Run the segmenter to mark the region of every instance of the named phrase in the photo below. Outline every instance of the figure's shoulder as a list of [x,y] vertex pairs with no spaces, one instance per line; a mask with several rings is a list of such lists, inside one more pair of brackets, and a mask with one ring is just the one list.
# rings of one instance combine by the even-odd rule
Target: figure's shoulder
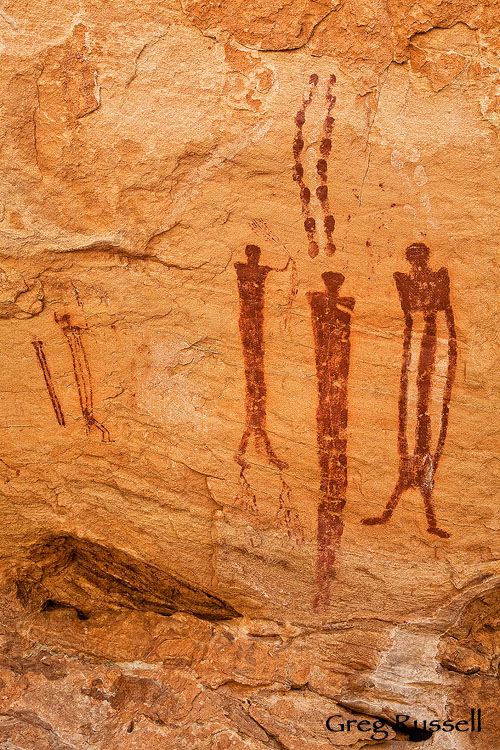
[[347,308],[348,311],[353,311],[355,306],[355,299],[352,297],[339,297],[338,301],[338,305],[343,306],[341,307]]
[[321,300],[324,296],[324,293],[319,291],[308,291],[306,294],[307,299],[311,302],[313,301],[317,301]]
[[393,275],[394,280],[397,288],[400,293],[407,293],[411,286],[411,280],[409,275],[403,272],[395,272]]
[[409,283],[410,279],[409,275],[403,272],[402,272],[397,271],[393,273],[393,277],[397,285],[398,284],[405,284],[407,285]]
[[442,267],[436,272],[436,276],[441,279],[446,280],[449,284],[449,278],[450,280],[448,268],[444,267]]

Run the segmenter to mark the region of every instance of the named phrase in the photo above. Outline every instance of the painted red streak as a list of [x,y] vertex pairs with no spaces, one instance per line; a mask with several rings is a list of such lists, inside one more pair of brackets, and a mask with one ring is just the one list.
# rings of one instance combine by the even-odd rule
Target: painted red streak
[[38,361],[42,370],[43,375],[47,389],[53,408],[56,418],[60,426],[65,426],[65,420],[61,405],[55,390],[50,370],[45,355],[43,341],[36,339],[31,342],[32,343],[36,353]]

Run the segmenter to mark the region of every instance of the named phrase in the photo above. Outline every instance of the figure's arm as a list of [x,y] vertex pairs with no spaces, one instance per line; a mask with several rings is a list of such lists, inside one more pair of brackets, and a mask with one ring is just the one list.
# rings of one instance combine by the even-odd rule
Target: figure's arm
[[410,297],[409,293],[410,289],[410,280],[407,274],[400,272],[395,272],[393,275],[396,285],[400,299],[402,309],[405,314],[409,313],[410,309]]
[[446,380],[443,396],[443,401],[441,413],[441,420],[440,431],[433,461],[433,470],[435,472],[444,447],[446,438],[449,418],[449,407],[451,399],[452,389],[456,373],[457,361],[457,345],[455,324],[453,311],[448,299],[448,304],[444,311],[448,332],[448,364]]
[[355,299],[352,297],[339,297],[338,300],[337,304],[350,310],[351,312],[354,308],[355,304]]
[[439,293],[441,308],[445,310],[450,306],[450,280],[448,270],[443,266],[436,274],[438,283]]
[[409,370],[411,354],[411,344],[413,321],[410,311],[410,279],[407,274],[400,272],[395,272],[393,275],[400,299],[401,306],[405,315],[405,323],[402,360],[400,379],[400,391],[398,405],[398,449],[400,458],[408,458],[407,422],[408,400],[408,390]]
[[408,390],[409,370],[411,355],[411,344],[413,321],[409,311],[405,315],[405,324],[402,361],[400,379],[400,392],[398,404],[398,447],[400,458],[408,458],[407,422],[408,400]]
[[291,263],[293,263],[293,260],[290,255],[289,257],[286,264],[283,268],[275,268],[273,267],[268,269],[270,270],[278,272],[282,272],[286,271]]

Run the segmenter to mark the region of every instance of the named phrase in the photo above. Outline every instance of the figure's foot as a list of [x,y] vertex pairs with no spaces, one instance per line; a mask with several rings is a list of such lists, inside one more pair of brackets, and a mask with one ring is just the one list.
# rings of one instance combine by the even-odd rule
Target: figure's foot
[[447,531],[441,529],[435,525],[430,525],[427,530],[429,533],[434,534],[442,538],[447,539],[445,538],[450,538],[450,533],[446,532]]
[[277,458],[273,458],[269,461],[280,470],[285,470],[289,468],[289,467],[288,463]]
[[250,464],[245,460],[241,454],[235,454],[234,458],[236,463],[241,467],[242,471],[242,472],[250,468]]
[[366,525],[373,525],[384,524],[390,519],[391,515],[390,513],[383,513],[381,517],[366,518],[361,520],[361,524]]
[[286,533],[288,540],[297,546],[303,544],[305,540],[305,533],[298,514],[280,500],[280,506],[276,516],[277,523],[280,529],[283,529]]
[[112,442],[109,431],[105,426],[92,416],[84,412],[84,416],[86,424],[86,431],[88,435],[94,427],[96,429],[101,433],[101,438],[102,442],[108,443]]

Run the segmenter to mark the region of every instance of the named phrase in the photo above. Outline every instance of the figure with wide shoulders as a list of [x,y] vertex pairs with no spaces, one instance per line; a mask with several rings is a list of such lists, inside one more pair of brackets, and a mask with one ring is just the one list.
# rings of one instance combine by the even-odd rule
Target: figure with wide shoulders
[[350,355],[350,331],[351,313],[355,303],[353,298],[339,296],[340,289],[345,279],[342,274],[328,271],[321,274],[326,290],[309,292],[307,296],[311,309],[312,324],[315,347],[315,357],[318,391],[318,403],[316,415],[317,427],[317,446],[320,471],[320,502],[318,510],[318,528],[317,533],[318,555],[317,560],[318,592],[314,607],[328,603],[330,583],[333,573],[337,553],[343,532],[343,512],[346,501],[347,481],[347,431],[348,409],[347,390]]
[[[432,498],[435,476],[446,438],[452,389],[456,371],[457,355],[457,346],[454,316],[450,298],[450,282],[448,270],[444,267],[434,272],[429,265],[430,249],[423,243],[414,243],[407,248],[406,257],[410,264],[410,273],[395,272],[394,276],[405,321],[402,365],[400,379],[398,434],[399,474],[395,488],[382,514],[377,517],[364,519],[362,523],[366,525],[385,524],[391,517],[404,491],[412,487],[419,489],[423,499],[429,533],[448,539],[450,534],[438,526]],[[438,313],[443,313],[447,330],[448,348],[448,366],[441,410],[440,425],[436,446],[432,449],[432,436],[430,410],[431,398],[436,359]],[[413,339],[413,323],[415,314],[422,315],[424,327],[420,347],[417,374],[417,399],[415,441],[413,452],[409,451],[407,432],[408,410],[408,382]]]

